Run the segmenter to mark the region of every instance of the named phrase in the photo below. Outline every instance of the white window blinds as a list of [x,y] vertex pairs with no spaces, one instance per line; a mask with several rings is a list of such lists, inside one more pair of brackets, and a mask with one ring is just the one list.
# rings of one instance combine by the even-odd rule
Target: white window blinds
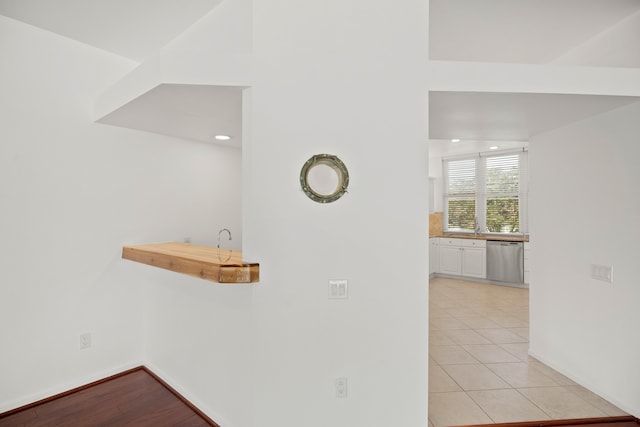
[[527,182],[527,153],[523,150],[515,152],[497,152],[481,153],[471,156],[443,159],[444,185],[445,226],[448,231],[475,231],[501,233],[528,233],[527,208],[528,187]]
[[444,193],[445,201],[445,205],[448,221],[448,229],[462,231],[473,230],[475,225],[476,209],[477,173],[477,158],[453,160],[444,163],[445,189]]

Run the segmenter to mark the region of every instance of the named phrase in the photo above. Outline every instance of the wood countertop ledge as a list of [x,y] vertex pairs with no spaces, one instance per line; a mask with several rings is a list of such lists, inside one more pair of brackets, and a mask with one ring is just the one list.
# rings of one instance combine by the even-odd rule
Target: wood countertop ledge
[[243,262],[241,251],[212,247],[194,245],[187,243],[157,243],[128,246],[123,246],[122,258],[165,269],[220,283],[230,284],[237,283],[253,283],[259,281],[259,264]]
[[430,236],[431,237],[455,238],[459,238],[481,240],[507,241],[513,242],[529,242],[529,235],[516,235],[494,234],[484,234],[462,233],[454,233],[444,232],[443,234]]

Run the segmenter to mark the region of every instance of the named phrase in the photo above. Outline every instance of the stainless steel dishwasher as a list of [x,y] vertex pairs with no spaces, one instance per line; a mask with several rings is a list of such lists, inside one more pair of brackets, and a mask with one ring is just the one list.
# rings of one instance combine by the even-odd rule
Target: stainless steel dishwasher
[[524,272],[523,268],[524,260],[524,246],[522,242],[487,241],[487,279],[497,281],[513,283],[524,283]]

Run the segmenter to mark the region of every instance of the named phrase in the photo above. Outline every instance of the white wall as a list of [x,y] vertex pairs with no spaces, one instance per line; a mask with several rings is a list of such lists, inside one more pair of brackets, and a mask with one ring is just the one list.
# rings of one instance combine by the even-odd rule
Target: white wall
[[[411,1],[400,10],[382,0],[307,4],[290,1],[258,3],[254,10],[255,84],[246,107],[246,145],[241,173],[239,151],[92,123],[90,108],[97,95],[137,65],[67,39],[1,17],[0,60],[13,66],[0,69],[2,104],[0,190],[3,200],[0,319],[7,327],[0,329],[0,410],[9,409],[144,362],[225,427],[268,425],[295,426],[424,425],[427,418],[427,176],[427,115],[425,78],[427,3]],[[121,244],[190,239],[195,243],[215,244],[219,228],[231,228],[236,249],[241,242],[247,259],[261,263],[261,283],[249,286],[221,286],[120,259]],[[336,203],[321,206],[303,196],[297,179],[305,159],[319,152],[337,153],[345,162],[352,176],[348,194]],[[351,295],[348,301],[327,300],[328,278],[349,278]],[[175,44],[178,49],[209,46],[196,41],[208,33],[196,27]],[[349,398],[335,399],[334,381],[337,376],[349,377]],[[79,334],[92,332],[93,348],[79,351]],[[235,16],[246,16],[246,7],[228,9]]]
[[[640,252],[640,200],[637,196],[640,177],[637,160],[640,156],[639,133],[640,102],[535,137],[530,142],[530,218],[533,251],[531,255],[531,354],[636,416],[640,416],[640,344],[637,339],[639,320],[637,303],[640,299],[638,256]],[[590,264],[612,265],[614,272],[614,283],[610,284],[590,278]]]
[[[222,285],[167,271],[141,266],[146,269],[145,318],[144,336],[146,341],[144,358],[146,366],[159,375],[218,423],[226,427],[250,425],[247,396],[250,388],[248,369],[251,364],[250,340],[251,334],[251,299],[252,285]],[[241,189],[241,150],[220,148],[207,154],[199,153],[202,168],[195,171],[182,168],[190,178],[199,181],[194,184],[199,194],[181,208],[198,211],[206,220],[190,234],[193,243],[216,246],[218,242],[218,230],[228,228],[232,234],[232,240],[224,233],[220,242],[223,248],[241,249],[242,238]],[[176,146],[185,151],[192,149],[178,142]]]
[[250,374],[254,356],[251,350],[251,301],[252,285],[220,285],[158,269],[157,274],[150,275],[146,302],[147,310],[145,334],[147,342],[144,364],[167,381],[198,407],[221,425],[227,427],[252,425],[250,421],[251,412],[250,391],[252,386]]
[[[195,241],[213,241],[219,227],[240,228],[239,167],[241,154],[216,147],[92,123],[90,117],[91,104],[99,93],[132,68],[135,63],[0,16],[0,118],[0,198],[2,205],[0,228],[0,330],[0,412],[143,363],[144,355],[144,303],[154,283],[152,268],[120,259],[122,244],[174,240],[189,236]],[[234,198],[229,199],[226,192],[217,194],[211,182],[229,180]],[[91,349],[79,350],[79,334],[91,331],[93,342]]]
[[224,52],[232,54],[251,52],[252,39],[251,0],[224,0],[217,6],[163,48],[164,51],[176,51],[193,50],[200,51],[204,54],[220,53]]
[[589,66],[620,67],[640,68],[640,51],[637,47],[637,41],[640,37],[640,11],[628,16],[612,27],[600,33],[563,54],[550,62],[558,64]]
[[[255,79],[251,92],[251,138],[244,145],[244,254],[261,262],[261,282],[254,290],[255,341],[253,355],[255,381],[253,425],[258,426],[425,426],[427,417],[427,296],[428,274],[426,101],[425,76],[427,2],[405,1],[401,9],[389,2],[368,0],[308,2],[284,0],[253,2]],[[350,172],[349,192],[336,202],[324,205],[313,202],[302,193],[298,180],[301,167],[308,158],[317,153],[333,153],[342,159]],[[349,300],[331,302],[327,297],[327,280],[334,278],[349,279]],[[348,399],[336,399],[333,381],[338,377],[348,377]]]
[[434,206],[433,207],[433,211],[438,212],[443,212],[444,208],[443,199],[443,181],[442,160],[444,145],[452,143],[450,141],[434,140],[429,140],[428,145],[429,176],[434,180],[434,194],[432,198]]
[[[251,388],[250,368],[252,364],[251,341],[251,320],[252,285],[220,285],[166,271],[149,268],[145,298],[145,364],[164,379],[218,423],[226,427],[250,426],[251,404],[248,398]],[[198,179],[199,202],[188,206],[207,218],[207,226],[189,235],[194,243],[214,246],[218,244],[218,230],[228,228],[233,233],[231,242],[224,233],[221,243],[225,248],[242,249],[243,234],[242,223],[242,154],[241,150],[218,148],[214,156],[202,156],[198,171],[189,171],[188,177],[193,178],[193,173],[202,174]],[[164,48],[165,58],[175,61],[196,52],[196,56],[211,58],[220,52],[233,54],[251,51],[251,1],[227,0],[214,9]],[[163,68],[184,67],[194,74],[215,76],[221,64],[217,64],[215,69],[184,61],[164,63]]]

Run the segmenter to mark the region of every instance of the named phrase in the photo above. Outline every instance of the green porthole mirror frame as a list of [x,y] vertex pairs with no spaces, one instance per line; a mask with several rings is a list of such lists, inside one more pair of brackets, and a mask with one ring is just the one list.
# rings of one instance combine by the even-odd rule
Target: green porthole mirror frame
[[328,203],[336,201],[346,193],[349,182],[349,176],[347,168],[344,164],[337,156],[328,154],[318,154],[311,157],[303,166],[300,175],[300,183],[303,191],[310,199],[319,203]]

